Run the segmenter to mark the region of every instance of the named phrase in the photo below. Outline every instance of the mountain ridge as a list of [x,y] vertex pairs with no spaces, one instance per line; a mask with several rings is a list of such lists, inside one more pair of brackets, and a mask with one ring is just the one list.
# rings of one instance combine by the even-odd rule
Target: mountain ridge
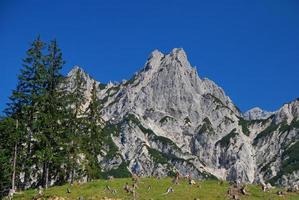
[[[228,180],[239,180],[245,182],[258,182],[269,181],[277,176],[278,172],[283,165],[282,161],[277,161],[269,168],[273,171],[264,174],[262,170],[266,160],[270,166],[272,161],[264,157],[271,151],[279,153],[278,149],[285,141],[280,141],[276,146],[268,145],[275,135],[290,137],[289,146],[298,140],[298,129],[290,126],[294,120],[298,120],[298,103],[296,99],[289,105],[284,106],[275,113],[267,114],[267,117],[243,118],[243,115],[221,88],[207,78],[200,78],[196,69],[191,66],[183,49],[175,48],[168,54],[164,54],[156,50],[151,53],[143,68],[129,80],[118,84],[110,84],[98,89],[98,97],[103,101],[102,117],[107,121],[121,127],[117,136],[111,136],[118,149],[121,156],[117,158],[118,162],[114,167],[120,166],[123,160],[129,163],[127,167],[130,172],[141,173],[146,176],[155,175],[166,175],[174,168],[184,175],[190,174],[197,178],[202,178],[206,175]],[[286,121],[285,126],[289,126],[291,134],[279,131]],[[152,154],[154,152],[167,161],[159,163]],[[280,177],[275,183],[283,184],[287,181]],[[296,181],[296,178],[286,178],[286,180]],[[92,82],[90,76],[86,82]],[[274,155],[270,158],[275,159]]]

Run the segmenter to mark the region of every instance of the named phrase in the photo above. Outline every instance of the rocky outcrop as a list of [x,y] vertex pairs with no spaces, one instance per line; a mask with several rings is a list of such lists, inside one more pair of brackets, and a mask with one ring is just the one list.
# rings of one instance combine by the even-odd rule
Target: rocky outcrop
[[[116,132],[110,134],[111,139],[118,149],[112,158],[106,160],[100,156],[98,160],[104,168],[108,171],[123,165],[132,173],[138,173],[145,176],[167,176],[178,170],[182,175],[190,175],[196,178],[214,177],[227,180],[237,180],[245,182],[258,182],[269,181],[280,184],[287,184],[298,181],[298,167],[299,160],[297,155],[298,149],[298,133],[299,101],[297,100],[285,105],[275,113],[266,112],[256,108],[247,112],[243,115],[220,87],[210,80],[199,76],[197,70],[191,66],[183,49],[175,48],[168,54],[164,54],[156,50],[152,52],[144,67],[129,80],[118,84],[109,84],[105,85],[98,83],[98,96],[103,102],[102,116],[105,121],[109,122],[109,126],[117,126]],[[82,77],[86,82],[86,97],[89,98],[92,84],[94,80],[82,71]],[[74,71],[81,68],[75,68],[68,77],[70,87]],[[88,99],[84,106],[88,105]]]
[[271,112],[263,110],[262,109],[258,107],[255,107],[247,111],[243,114],[244,119],[249,120],[253,120],[266,119],[272,115],[276,113],[275,112]]

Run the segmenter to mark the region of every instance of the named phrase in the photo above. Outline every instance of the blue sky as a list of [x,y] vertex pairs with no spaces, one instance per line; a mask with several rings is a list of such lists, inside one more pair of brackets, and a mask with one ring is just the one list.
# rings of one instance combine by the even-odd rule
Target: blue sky
[[217,1],[209,0],[205,1],[195,0],[153,0],[149,1],[133,0],[100,0],[96,1],[86,0],[50,0],[46,1],[34,0],[19,1],[15,0],[0,0],[0,67],[1,71],[0,86],[0,111],[4,108],[12,89],[16,86],[18,73],[21,67],[21,61],[31,41],[39,34],[46,41],[56,38],[63,52],[66,63],[63,70],[64,75],[75,65],[79,65],[93,77],[102,82],[106,82],[110,80],[119,81],[123,79],[128,79],[143,66],[150,52],[155,49],[167,52],[176,47],[184,48],[192,65],[197,66],[200,77],[207,77],[221,86],[239,108],[244,111],[256,105],[268,110],[277,110],[282,104],[299,97],[299,0],[259,0],[241,1],[237,0]]

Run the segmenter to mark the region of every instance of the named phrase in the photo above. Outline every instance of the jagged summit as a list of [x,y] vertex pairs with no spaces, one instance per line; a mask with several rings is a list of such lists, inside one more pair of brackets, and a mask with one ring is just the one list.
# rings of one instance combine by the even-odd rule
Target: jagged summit
[[[159,175],[166,176],[173,167],[184,175],[189,174],[193,177],[200,178],[211,176],[228,180],[238,180],[246,182],[261,182],[265,180],[272,180],[274,184],[283,181],[294,182],[299,171],[294,171],[295,175],[285,174],[287,178],[283,179],[285,161],[289,158],[283,156],[293,149],[286,150],[298,141],[297,132],[298,134],[299,101],[297,100],[285,105],[276,112],[268,112],[256,107],[242,114],[237,108],[221,87],[209,79],[200,77],[190,63],[185,51],[181,48],[175,48],[167,54],[155,50],[151,53],[143,68],[130,79],[119,84],[108,84],[98,89],[98,96],[103,105],[101,113],[103,119],[115,125],[118,132],[111,135],[111,140],[118,150],[116,155],[112,158],[107,158],[99,155],[99,161],[104,170],[113,169],[124,165],[132,172],[137,173],[136,169],[141,170],[147,176]],[[71,88],[72,84],[72,77],[80,70],[85,80],[86,100],[90,95],[93,80],[79,67],[75,66],[68,77]],[[87,100],[84,107],[89,105]],[[163,162],[156,158],[163,158]]]
[[84,70],[82,69],[84,68],[79,67],[81,66],[76,65],[74,66],[73,67],[69,72],[67,75],[69,77],[76,75],[78,71],[82,73],[85,73],[86,74]]
[[159,57],[160,58],[164,56],[164,54],[157,49],[156,49],[152,51],[149,57],[149,59]]
[[96,81],[97,84],[101,83],[100,82],[95,80],[86,72],[85,71],[84,69],[77,65],[75,65],[69,72],[67,75],[67,78],[70,79],[75,79],[77,75],[78,71],[80,76],[84,81],[88,83],[88,85],[92,84],[95,81]]
[[172,49],[172,50],[170,54],[172,57],[177,58],[183,60],[181,59],[187,60],[187,56],[186,53],[183,48],[176,48]]
[[157,49],[153,50],[150,55],[149,57],[152,58],[150,57],[161,56],[159,57],[163,56],[162,57],[165,55],[170,55],[172,57],[178,57],[182,56],[186,58],[187,58],[186,53],[183,48],[173,48],[169,53],[165,54],[160,51]]
[[172,59],[176,60],[177,61],[181,64],[182,67],[191,67],[190,63],[189,62],[185,51],[181,48],[174,48],[169,55],[171,58]]
[[184,67],[191,67],[191,66],[188,60],[187,56],[185,52],[182,48],[174,48],[168,54],[164,54],[158,50],[156,50],[152,51],[145,66],[145,70],[149,70],[151,69],[156,70],[160,67],[167,65],[169,65],[173,67],[179,66]]
[[243,114],[243,117],[248,120],[253,120],[266,119],[275,113],[276,112],[272,112],[266,111],[258,107],[255,107],[247,111]]
[[290,102],[285,104],[276,112],[275,117],[275,121],[276,123],[280,123],[284,121],[286,121],[289,125],[294,119],[299,118],[299,100],[298,98]]

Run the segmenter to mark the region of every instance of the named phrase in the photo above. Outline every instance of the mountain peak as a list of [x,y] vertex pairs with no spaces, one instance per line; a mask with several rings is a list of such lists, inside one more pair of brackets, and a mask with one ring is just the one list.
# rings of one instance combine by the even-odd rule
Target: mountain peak
[[258,107],[255,107],[247,111],[243,114],[243,117],[248,120],[254,120],[265,119],[269,117],[273,114],[275,113],[273,112],[266,111]]
[[79,73],[80,78],[81,78],[88,83],[88,84],[91,89],[93,82],[96,82],[98,84],[101,82],[96,81],[86,72],[79,66],[77,65],[75,65],[70,71],[67,75],[67,78],[70,80],[75,80],[77,77],[77,73]]
[[156,58],[160,58],[164,56],[164,54],[158,50],[156,49],[153,51],[152,51],[149,57],[149,59]]
[[166,54],[164,54],[158,50],[157,49],[155,50],[151,53],[145,66],[145,70],[147,71],[151,69],[157,69],[161,66],[163,65],[162,62],[164,65],[181,66],[188,67],[192,67],[191,66],[188,60],[187,56],[185,52],[182,48],[173,48],[170,53]]
[[67,76],[70,77],[71,77],[77,74],[78,70],[80,73],[85,73],[86,75],[85,71],[80,67],[81,66],[75,65],[70,71]]
[[[100,113],[104,120],[121,128],[111,135],[112,144],[117,146],[120,158],[116,159],[118,164],[124,162],[130,170],[134,171],[137,162],[139,168],[147,175],[157,174],[161,176],[167,175],[168,167],[162,165],[158,168],[151,152],[152,148],[166,157],[167,163],[182,174],[186,172],[193,177],[200,179],[201,175],[198,170],[226,180],[238,180],[242,182],[267,181],[277,175],[264,172],[262,168],[273,169],[277,172],[281,170],[280,157],[275,157],[285,151],[283,147],[297,141],[298,130],[289,126],[272,126],[287,121],[291,126],[291,122],[299,116],[299,100],[284,105],[278,112],[268,112],[256,106],[242,115],[229,97],[225,94],[224,90],[211,80],[199,77],[195,68],[190,65],[185,51],[181,48],[175,48],[167,53],[163,53],[158,50],[152,51],[146,62],[145,66],[128,81],[121,84],[108,83],[104,89],[97,89],[97,96],[103,103]],[[82,106],[82,110],[86,110],[91,98],[91,90],[94,82],[79,66],[75,66],[70,73],[72,76],[68,79],[70,91],[76,85],[73,79],[77,77],[72,74],[78,74],[84,79],[84,94],[87,102]],[[276,139],[282,134],[281,129],[292,130],[285,141]],[[110,162],[101,157],[101,166],[108,166]],[[270,131],[271,134],[260,134],[265,130]],[[293,177],[286,177],[288,181],[294,181]],[[261,124],[259,119],[268,119]],[[187,165],[182,160],[191,160]],[[177,157],[177,161],[172,160],[173,155]],[[249,121],[242,121],[241,116]]]
[[186,54],[186,53],[183,48],[173,48],[170,54],[173,56],[180,56],[187,57]]
[[187,67],[191,67],[190,63],[189,63],[187,55],[183,48],[175,48],[166,56],[166,60],[168,58],[170,58],[171,61],[179,62],[181,66]]
[[296,99],[292,101],[283,105],[276,113],[275,117],[275,121],[276,123],[280,123],[284,121],[287,121],[289,123],[294,119],[298,119],[299,117],[299,99]]

